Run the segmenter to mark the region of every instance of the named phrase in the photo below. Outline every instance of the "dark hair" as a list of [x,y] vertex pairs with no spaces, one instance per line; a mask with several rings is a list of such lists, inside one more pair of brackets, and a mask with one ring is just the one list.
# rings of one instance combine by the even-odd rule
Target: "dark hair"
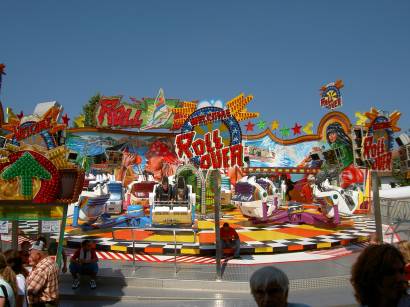
[[48,254],[52,256],[56,255],[58,250],[58,243],[56,242],[51,242],[49,245],[48,250]]
[[26,277],[28,276],[28,272],[25,268],[23,264],[23,260],[19,252],[13,250],[9,250],[4,253],[4,255],[6,258],[7,263],[12,269],[16,275],[21,274]]
[[354,289],[356,300],[362,305],[377,306],[383,296],[380,286],[384,278],[388,273],[395,260],[402,262],[404,269],[405,262],[403,256],[397,248],[389,244],[381,244],[379,245],[371,245],[364,249],[352,267],[352,271],[351,282]]
[[185,182],[185,181],[184,177],[180,176],[179,178],[178,176],[177,187],[178,189],[182,189],[186,187]]
[[90,243],[90,240],[86,239],[82,241],[81,244],[82,247],[86,246],[86,244]]
[[224,223],[223,226],[224,227],[229,227],[229,224],[228,223]]
[[162,182],[161,180],[162,184],[169,184],[169,181],[167,176],[163,176],[165,177],[162,177]]
[[332,133],[336,133],[337,134],[337,138],[341,140],[344,144],[348,146],[352,146],[352,141],[343,129],[340,123],[336,122],[335,122],[331,124],[326,128],[326,135],[327,141],[330,145],[329,135]]

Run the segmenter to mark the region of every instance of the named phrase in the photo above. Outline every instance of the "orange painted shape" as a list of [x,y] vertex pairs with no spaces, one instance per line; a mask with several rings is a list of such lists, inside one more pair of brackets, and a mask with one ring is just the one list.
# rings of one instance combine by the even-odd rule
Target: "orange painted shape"
[[[114,238],[117,240],[124,240],[131,241],[132,239],[132,230],[116,230],[114,234]],[[134,240],[139,241],[144,240],[153,234],[153,232],[151,231],[134,231]]]
[[303,250],[303,245],[292,245],[288,246],[288,251],[294,251]]
[[200,245],[201,244],[205,244],[209,243],[213,244],[215,241],[215,233],[199,233],[198,237]]
[[160,254],[164,253],[163,252],[163,248],[161,247],[146,247],[144,250],[145,253]]

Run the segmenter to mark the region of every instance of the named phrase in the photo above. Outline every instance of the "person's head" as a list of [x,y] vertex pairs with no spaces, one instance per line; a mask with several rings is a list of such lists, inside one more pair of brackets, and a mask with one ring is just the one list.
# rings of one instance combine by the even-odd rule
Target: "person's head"
[[404,260],[407,263],[405,264],[410,263],[410,242],[406,240],[405,240],[398,242],[397,246],[401,253],[402,253]]
[[402,255],[397,248],[389,244],[381,244],[379,245],[369,245],[359,256],[352,268],[351,282],[354,289],[356,300],[362,305],[375,306],[379,306],[380,302],[384,302],[389,305],[395,306],[401,297],[406,293],[407,283],[405,279],[404,270],[405,263]]
[[45,248],[47,245],[47,241],[46,237],[42,236],[38,236],[37,241],[39,241],[43,242]]
[[16,275],[21,274],[25,276],[27,275],[27,271],[24,267],[23,262],[23,260],[19,252],[13,250],[9,250],[4,253],[7,261],[7,263],[12,269]]
[[330,145],[338,140],[342,141],[345,145],[347,145],[351,146],[352,144],[351,140],[344,130],[343,129],[340,123],[335,122],[329,125],[326,130],[326,135],[327,141]]
[[58,243],[56,242],[50,242],[48,249],[48,255],[53,256],[57,255],[58,247]]
[[32,244],[29,257],[29,263],[31,266],[35,266],[36,265],[42,260],[47,257],[47,250],[45,245],[43,241],[39,240],[38,240]]
[[24,241],[21,244],[21,250],[25,252],[28,252],[30,250],[31,246],[31,245],[30,241],[26,241],[28,240]]
[[166,177],[166,176],[162,178],[162,183],[161,181],[162,187],[166,190],[167,190],[169,186],[169,182],[168,177]]
[[251,292],[256,302],[259,307],[270,307],[268,306],[284,307],[287,305],[287,301],[289,286],[289,282],[288,278],[284,272],[275,267],[271,266],[267,266],[257,270],[252,275],[250,279],[250,284]]
[[223,225],[223,228],[229,228],[230,227],[228,223],[226,221]]
[[17,285],[16,276],[14,272],[10,266],[8,264],[6,258],[3,253],[0,253],[0,275],[12,288],[15,295],[17,295]]
[[92,244],[90,240],[84,240],[83,242],[82,240],[81,247],[82,249],[86,251],[88,251],[92,249]]

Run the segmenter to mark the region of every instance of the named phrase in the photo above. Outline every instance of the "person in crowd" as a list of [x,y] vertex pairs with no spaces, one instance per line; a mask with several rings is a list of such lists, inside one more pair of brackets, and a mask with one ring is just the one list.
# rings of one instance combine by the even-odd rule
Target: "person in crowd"
[[398,245],[398,248],[402,254],[405,262],[405,277],[408,282],[410,282],[410,242],[406,240],[405,240],[398,242],[397,247]]
[[98,258],[95,251],[92,247],[92,243],[88,240],[84,240],[81,244],[81,248],[77,249],[77,250],[73,255],[70,260],[69,270],[73,277],[73,281],[72,288],[75,289],[79,287],[80,283],[79,274],[83,275],[87,275],[91,276],[90,285],[91,290],[96,288],[96,281],[95,281],[98,271]]
[[273,266],[266,266],[255,271],[250,278],[250,286],[252,295],[257,303],[258,307],[269,307],[273,306],[278,307],[307,307],[309,305],[293,303],[288,303],[289,283],[288,277],[284,272]]
[[168,178],[169,177],[163,177],[162,180],[161,184],[158,186],[157,187],[155,191],[155,200],[158,201],[170,201],[172,198],[172,189],[169,183]]
[[20,252],[19,252],[22,259],[24,265],[28,265],[29,263],[29,258],[31,245],[30,241],[26,240],[21,243],[21,248]]
[[16,276],[11,267],[7,263],[6,257],[0,252],[0,306],[8,306],[12,307],[16,306],[15,299],[17,292],[17,285]]
[[240,239],[238,234],[235,229],[231,227],[228,223],[224,223],[222,228],[220,228],[220,235],[222,252],[222,256],[224,256],[223,253],[223,249],[228,248],[233,248],[234,250],[234,258],[238,259],[242,258],[240,256]]
[[397,248],[389,244],[381,244],[377,245],[370,245],[363,250],[352,267],[351,282],[354,289],[355,297],[358,302],[361,306],[374,307],[399,307],[410,306],[410,297],[407,293],[407,283],[404,272],[405,262],[403,256]]
[[26,283],[26,279],[29,273],[26,269],[23,264],[23,259],[17,251],[9,250],[4,253],[7,261],[7,264],[11,267],[14,272],[16,276],[17,286],[17,295],[15,298],[17,307],[27,307]]
[[48,256],[46,246],[42,240],[37,240],[32,246],[30,251],[29,264],[33,267],[26,281],[29,306],[38,307],[50,307],[58,305],[58,268],[53,258]]
[[173,194],[175,202],[176,201],[187,201],[188,199],[188,193],[189,195],[188,187],[186,186],[184,177],[180,177],[182,176],[178,177],[177,184],[175,188],[175,190]]
[[[48,249],[48,255],[51,256],[56,257],[58,250],[58,243],[54,241],[52,242],[50,242]],[[62,262],[63,260],[62,272],[65,273],[67,272],[67,256],[63,247],[62,252]]]

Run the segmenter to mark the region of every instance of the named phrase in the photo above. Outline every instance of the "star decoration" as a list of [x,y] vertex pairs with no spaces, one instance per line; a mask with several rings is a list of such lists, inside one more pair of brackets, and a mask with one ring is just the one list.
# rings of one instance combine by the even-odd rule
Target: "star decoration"
[[360,112],[355,112],[355,117],[357,118],[356,125],[361,125],[361,126],[365,125],[366,122],[368,118],[362,113]]
[[257,124],[258,128],[262,130],[263,129],[266,127],[266,121],[260,120]]
[[313,121],[309,121],[303,128],[302,130],[304,130],[302,131],[309,135],[312,134],[313,134],[313,129],[312,131],[313,125]]
[[16,115],[20,121],[24,116],[24,114],[22,110],[20,113]]
[[301,130],[302,126],[297,123],[294,124],[296,125],[292,128],[291,129],[293,130],[293,134],[296,135],[301,134]]
[[280,128],[280,132],[282,136],[289,136],[290,134],[290,128],[284,127],[281,129]]
[[62,118],[63,123],[67,126],[68,126],[68,123],[70,119],[67,114],[67,112]]
[[274,130],[278,129],[279,127],[279,121],[277,120],[273,120],[275,121],[272,121],[271,125],[271,129]]
[[246,131],[253,131],[254,129],[255,124],[254,124],[250,121],[244,126],[246,127]]

